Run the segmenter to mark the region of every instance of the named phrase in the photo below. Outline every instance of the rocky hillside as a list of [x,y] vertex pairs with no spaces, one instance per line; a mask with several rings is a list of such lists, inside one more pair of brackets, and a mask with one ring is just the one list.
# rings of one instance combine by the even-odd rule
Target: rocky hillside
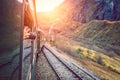
[[87,39],[91,41],[96,41],[104,43],[113,45],[120,46],[120,40],[119,36],[120,32],[120,21],[114,22],[116,21],[112,22],[106,21],[105,20],[101,21],[96,20],[92,21],[82,26],[84,27],[78,32],[74,33],[78,35],[75,37],[79,36],[79,38],[83,38]]
[[84,40],[84,41],[88,42],[88,41],[93,43],[93,42],[98,44],[106,45],[110,47],[109,49],[114,48],[116,49],[113,51],[117,51],[118,52],[116,53],[120,55],[119,51],[116,50],[120,50],[119,48],[120,46],[120,40],[119,36],[120,32],[120,14],[120,0],[66,0],[52,12],[48,13],[41,13],[45,16],[43,17],[40,16],[41,19],[44,24],[49,24],[46,26],[51,27],[49,26],[53,24],[55,29],[56,27],[58,31],[60,28],[62,33],[61,34],[67,37],[73,38],[78,41]]
[[120,55],[120,51],[119,53],[120,47],[120,36],[119,38],[120,30],[120,21],[114,21],[112,22],[104,20],[100,21],[97,20],[97,21],[96,20],[92,21],[84,25],[83,24],[83,28],[74,34],[78,34],[76,35],[76,39],[79,41],[80,39],[84,39],[88,41],[100,44],[104,46],[104,47],[101,48],[105,48],[105,46],[109,47],[108,51],[109,50],[112,50],[116,53]]
[[[63,33],[62,34],[66,33],[66,37],[67,36],[71,37],[74,36],[73,38],[79,41],[82,39],[89,41],[106,45],[111,46],[116,46],[117,50],[119,48],[120,44],[120,37],[119,39],[120,30],[119,26],[120,26],[120,7],[120,0],[65,0],[65,2],[61,4],[61,5],[56,8],[56,12],[64,16],[60,16],[61,20],[65,22],[64,27]],[[75,34],[73,31],[75,30]],[[71,30],[72,32],[70,32]]]
[[86,23],[92,20],[103,20],[116,21],[120,20],[120,0],[65,0],[62,4],[57,7],[56,8],[54,11],[46,13],[38,13],[38,19],[41,26],[44,26],[45,25],[49,27],[54,23],[58,28],[58,25],[60,29],[61,25],[63,27],[67,25],[63,23],[68,23],[72,21],[78,21],[76,22]]
[[65,2],[61,4],[58,8],[55,8],[59,11],[57,12],[61,12],[60,14],[64,16],[61,16],[69,20],[73,20],[83,22],[88,22],[95,19],[102,20],[106,20],[115,21],[120,20],[120,0],[65,0]]
[[[78,42],[81,42],[85,44],[83,45],[95,45],[99,48],[96,49],[100,48],[105,50],[107,51],[109,56],[113,56],[113,54],[115,54],[120,55],[120,36],[119,38],[120,30],[120,21],[116,21],[100,20],[93,20],[87,23],[81,23],[73,21],[67,24],[63,31],[62,30],[61,35],[65,35],[64,36],[74,40]],[[105,52],[102,50],[99,51],[103,53]],[[89,48],[92,49],[92,48],[93,47]],[[106,52],[105,53],[106,55]]]

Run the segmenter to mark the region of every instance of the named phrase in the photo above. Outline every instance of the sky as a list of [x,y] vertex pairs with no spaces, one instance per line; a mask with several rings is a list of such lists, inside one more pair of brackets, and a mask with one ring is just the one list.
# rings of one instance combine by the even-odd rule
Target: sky
[[[37,12],[46,12],[54,10],[54,8],[61,4],[64,0],[36,0],[36,4]],[[23,3],[23,0],[17,0],[18,2]],[[28,0],[30,4],[32,4],[32,1],[30,0]],[[30,5],[31,8],[33,8],[33,6],[34,5]]]
[[61,4],[64,0],[36,0],[37,12],[44,12],[51,11],[56,7]]

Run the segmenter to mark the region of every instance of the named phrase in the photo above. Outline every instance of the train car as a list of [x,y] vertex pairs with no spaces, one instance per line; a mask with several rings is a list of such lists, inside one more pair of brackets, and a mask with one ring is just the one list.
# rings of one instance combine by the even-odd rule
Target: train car
[[35,0],[1,0],[0,3],[0,80],[33,80],[34,78],[35,63],[36,59],[37,47],[37,22],[36,15]]

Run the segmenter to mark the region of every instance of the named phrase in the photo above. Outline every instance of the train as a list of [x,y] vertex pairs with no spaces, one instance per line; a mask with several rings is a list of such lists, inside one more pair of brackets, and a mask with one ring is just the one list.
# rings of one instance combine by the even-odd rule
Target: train
[[38,31],[38,27],[36,13],[36,4],[35,0],[1,0],[0,3],[0,80],[34,80],[35,74],[36,56],[40,49],[40,32]]

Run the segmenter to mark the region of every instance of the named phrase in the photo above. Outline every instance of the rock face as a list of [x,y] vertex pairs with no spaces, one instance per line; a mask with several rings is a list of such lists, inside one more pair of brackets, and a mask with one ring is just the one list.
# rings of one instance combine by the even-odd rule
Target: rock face
[[63,11],[63,15],[64,14],[71,19],[77,21],[84,22],[88,22],[94,19],[102,20],[106,20],[115,21],[120,20],[120,0],[65,0],[65,2],[58,7]]
[[94,20],[95,19],[100,19],[103,20],[101,19],[114,20],[120,20],[120,14],[119,16],[120,12],[120,0],[95,0],[96,2],[97,3],[98,3],[97,7],[93,15],[92,14]]

